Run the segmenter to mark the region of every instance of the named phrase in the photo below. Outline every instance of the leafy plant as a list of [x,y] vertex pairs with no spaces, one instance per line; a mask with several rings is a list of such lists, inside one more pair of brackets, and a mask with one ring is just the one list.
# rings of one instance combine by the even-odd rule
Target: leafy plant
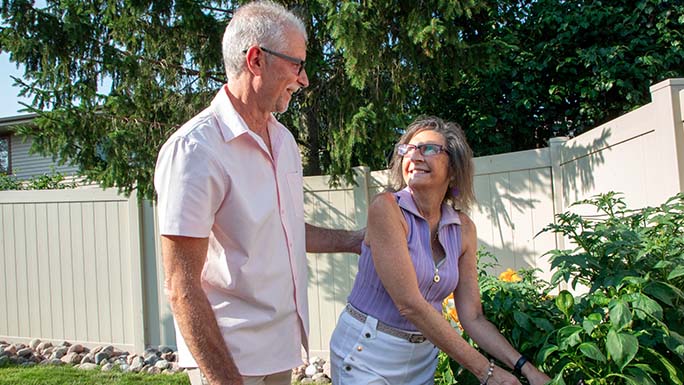
[[[621,385],[684,384],[684,243],[684,194],[678,194],[659,206],[635,210],[628,209],[621,194],[611,192],[575,203],[595,207],[598,215],[584,216],[571,212],[558,215],[555,222],[543,230],[561,234],[575,246],[571,249],[548,252],[555,272],[550,283],[535,278],[534,270],[522,270],[516,273],[522,279],[518,282],[510,272],[501,276],[511,283],[488,275],[483,271],[497,260],[487,252],[479,250],[480,284],[483,308],[488,318],[517,349],[532,359],[540,369],[554,377],[551,384]],[[455,384],[478,384],[477,379],[448,357],[441,354],[436,379],[438,385]],[[566,284],[582,294],[573,295],[569,290],[561,290],[556,297],[549,295],[551,288]]]
[[[519,351],[529,357],[534,357],[546,342],[546,336],[555,330],[555,326],[550,320],[558,319],[558,311],[553,305],[553,299],[548,295],[552,288],[548,283],[536,278],[534,269],[522,269],[515,273],[516,279],[512,271],[503,272],[499,277],[489,275],[485,272],[490,268],[498,266],[498,262],[495,256],[482,248],[478,252],[479,282],[482,300],[483,310],[488,318]],[[441,352],[436,378],[436,385],[450,385],[456,383],[460,385],[479,384],[478,379],[445,354]],[[462,336],[474,346],[477,346],[464,331]],[[502,368],[507,365],[499,364]]]
[[555,305],[562,315],[560,327],[551,334],[536,358],[547,371],[555,374],[554,384],[575,383],[581,379],[586,384],[682,384],[684,380],[682,368],[684,361],[684,268],[684,194],[678,194],[659,207],[650,207],[639,210],[629,210],[619,194],[612,192],[578,202],[574,205],[593,205],[599,215],[589,217],[570,212],[558,215],[556,223],[548,226],[545,230],[564,235],[577,246],[572,249],[550,251],[552,267],[557,270],[552,279],[553,285],[568,281],[575,289],[579,283],[588,288],[587,292],[575,298],[569,291],[562,291],[555,300]]
[[58,189],[76,188],[76,182],[67,182],[64,174],[57,172],[53,170],[52,173],[39,175],[26,180],[21,180],[17,179],[16,175],[0,174],[0,191],[9,190],[35,190]]
[[22,185],[20,181],[18,181],[15,175],[3,173],[0,173],[0,191],[9,190],[22,190]]

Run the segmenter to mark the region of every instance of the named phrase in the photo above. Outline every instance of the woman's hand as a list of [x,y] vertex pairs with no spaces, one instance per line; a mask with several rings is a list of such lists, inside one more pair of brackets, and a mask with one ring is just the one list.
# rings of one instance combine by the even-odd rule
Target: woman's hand
[[512,374],[505,370],[495,366],[492,376],[487,380],[486,385],[521,385],[520,381]]
[[531,385],[544,385],[550,382],[551,378],[539,370],[535,367],[531,367],[529,371],[526,371],[526,377]]

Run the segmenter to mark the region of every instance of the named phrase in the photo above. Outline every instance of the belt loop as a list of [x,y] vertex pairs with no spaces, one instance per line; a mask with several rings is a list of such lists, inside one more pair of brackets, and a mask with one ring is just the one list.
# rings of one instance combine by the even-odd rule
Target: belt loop
[[367,315],[363,330],[363,334],[364,338],[376,338],[378,321],[376,318]]

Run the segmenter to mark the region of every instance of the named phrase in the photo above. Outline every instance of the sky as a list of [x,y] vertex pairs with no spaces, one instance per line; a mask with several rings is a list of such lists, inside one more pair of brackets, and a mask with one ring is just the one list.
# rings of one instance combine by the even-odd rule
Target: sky
[[19,91],[18,87],[13,87],[13,81],[10,76],[22,77],[23,73],[23,70],[17,69],[14,63],[10,63],[9,58],[9,54],[2,52],[0,55],[0,118],[1,118],[23,114],[17,111],[24,107],[19,104],[19,101],[23,101],[28,103],[29,100],[25,98],[19,98],[17,95]]

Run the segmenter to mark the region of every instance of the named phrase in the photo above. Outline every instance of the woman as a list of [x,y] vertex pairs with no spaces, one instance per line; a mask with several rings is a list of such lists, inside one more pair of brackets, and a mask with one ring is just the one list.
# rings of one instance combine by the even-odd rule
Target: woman
[[384,384],[389,385],[414,384],[433,384],[439,348],[477,377],[481,384],[521,384],[514,375],[498,367],[466,342],[441,314],[441,302],[453,292],[461,325],[479,346],[529,380],[531,385],[542,385],[551,380],[514,349],[483,314],[478,286],[476,253],[477,243],[475,226],[469,217],[455,208],[467,210],[474,199],[472,153],[459,126],[435,117],[425,117],[412,123],[400,140],[391,167],[391,183],[398,192],[378,194],[369,208],[368,226],[359,262],[359,270],[345,310],[341,315],[331,340],[331,368],[334,385]]

